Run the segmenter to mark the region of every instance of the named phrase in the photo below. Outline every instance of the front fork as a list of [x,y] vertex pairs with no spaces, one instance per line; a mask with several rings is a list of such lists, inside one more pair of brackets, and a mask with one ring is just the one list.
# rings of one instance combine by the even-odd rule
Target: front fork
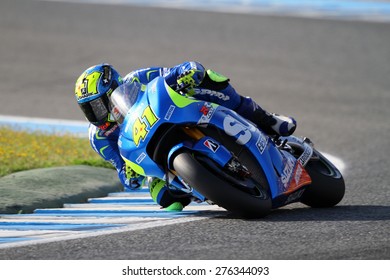
[[202,201],[206,201],[205,197],[200,194],[180,178],[173,169],[173,160],[176,154],[182,150],[186,150],[192,153],[194,152],[198,154],[203,155],[211,160],[222,168],[243,177],[250,177],[250,173],[246,167],[241,164],[233,154],[216,140],[204,134],[197,127],[183,127],[182,130],[194,141],[184,141],[172,147],[168,154],[168,167],[175,176],[179,179],[180,183],[176,180],[172,180],[171,184],[185,192],[192,192],[194,196],[198,198]]

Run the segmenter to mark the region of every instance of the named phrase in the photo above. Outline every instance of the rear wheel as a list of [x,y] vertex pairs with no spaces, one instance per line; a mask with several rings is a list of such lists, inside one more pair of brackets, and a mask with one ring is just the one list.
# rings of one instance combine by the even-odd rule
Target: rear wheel
[[301,202],[309,206],[318,208],[323,207],[330,207],[334,206],[340,202],[344,196],[345,190],[345,185],[344,180],[339,170],[319,152],[315,151],[318,156],[317,158],[309,161],[305,168],[309,174],[312,180],[312,182],[306,189],[301,198]]
[[268,193],[268,186],[262,186],[251,178],[238,178],[229,174],[209,159],[201,156],[194,156],[186,152],[181,152],[173,159],[173,167],[180,177],[187,183],[198,191],[203,195],[218,205],[241,216],[249,218],[258,218],[263,217],[269,213],[272,206],[271,199]]

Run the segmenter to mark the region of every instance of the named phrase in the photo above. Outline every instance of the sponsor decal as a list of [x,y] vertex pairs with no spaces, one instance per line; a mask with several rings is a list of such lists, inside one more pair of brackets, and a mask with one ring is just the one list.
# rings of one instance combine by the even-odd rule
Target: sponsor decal
[[303,169],[301,165],[299,163],[296,168],[295,174],[294,176],[295,184],[297,184],[298,185],[300,181],[300,179],[302,175]]
[[260,133],[258,141],[256,142],[256,146],[258,149],[261,155],[263,153],[267,145],[269,137],[262,133]]
[[230,100],[230,97],[227,95],[223,93],[208,89],[206,89],[194,88],[194,90],[195,94],[204,95],[208,95],[212,97],[218,97],[216,98],[223,100],[221,101],[226,101]]
[[295,164],[295,160],[294,159],[289,157],[286,161],[285,166],[281,175],[281,181],[286,190],[288,186],[292,175],[294,171]]
[[212,104],[207,102],[206,101],[200,110],[201,114],[202,112],[202,117],[199,119],[198,124],[202,124],[209,123],[215,111],[215,108],[213,108]]
[[104,136],[108,137],[110,135],[118,128],[118,125],[116,124],[112,126],[113,127],[108,130],[104,132]]
[[[138,147],[142,141],[144,141],[150,131],[150,130],[159,120],[159,119],[150,106],[147,106],[142,113],[141,116],[136,119],[133,124],[132,130],[133,134],[132,133],[133,137],[134,144]],[[127,130],[127,125],[126,127],[126,132]]]
[[205,105],[201,108],[200,112],[204,113],[202,114],[206,116],[207,116],[210,110],[210,108],[206,102]]
[[115,121],[120,120],[122,116],[118,108],[117,107],[113,107],[111,110],[111,114],[109,116],[109,120],[111,121]]
[[168,121],[169,121],[176,107],[174,105],[170,105],[170,106],[166,114],[165,115],[164,119]]
[[107,86],[111,81],[111,69],[109,65],[105,65],[104,67],[103,65],[103,76],[102,80],[104,85]]
[[229,116],[226,116],[223,122],[223,126],[224,130],[227,134],[231,136],[235,136],[237,138],[236,143],[243,145],[244,145],[249,142],[252,137],[252,135],[248,128],[243,124],[233,117],[228,115]]
[[98,128],[104,131],[106,131],[109,127],[111,124],[111,123],[107,121],[108,122],[106,122],[103,124],[97,127],[100,127]]
[[146,155],[143,151],[138,157],[136,160],[136,163],[139,164],[145,159]]
[[303,153],[302,154],[298,159],[299,163],[300,162],[304,167],[310,159],[313,153],[313,151],[312,147],[306,144],[307,145],[304,145],[305,148]]
[[208,140],[205,140],[204,145],[214,153],[217,151],[220,146],[219,144],[215,142],[210,139],[206,139]]
[[80,76],[76,83],[76,89],[75,93],[78,101],[82,100],[86,98],[99,93],[98,88],[97,81],[101,78],[102,74],[101,72],[95,71],[94,72]]
[[281,180],[283,185],[283,193],[289,194],[290,193],[294,192],[303,186],[311,183],[311,179],[309,175],[301,164],[301,163],[297,161],[293,166],[292,171],[291,170],[290,172],[291,164],[286,164],[285,170],[283,170],[287,172],[281,176]]

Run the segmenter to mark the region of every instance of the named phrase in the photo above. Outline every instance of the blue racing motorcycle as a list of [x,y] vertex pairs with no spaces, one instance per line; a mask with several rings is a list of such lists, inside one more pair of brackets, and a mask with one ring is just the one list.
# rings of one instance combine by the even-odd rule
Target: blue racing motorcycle
[[171,188],[175,188],[193,197],[198,201],[213,203],[241,216],[251,218],[264,217],[273,209],[295,202],[301,202],[312,207],[332,207],[342,200],[345,190],[344,180],[339,170],[319,152],[313,148],[313,143],[307,138],[302,139],[294,136],[273,138],[264,133],[252,123],[228,108],[212,103],[193,99],[182,94],[170,87],[162,77],[158,77],[146,86],[138,83],[126,83],[117,88],[111,95],[111,113],[120,125],[121,131],[118,143],[122,157],[133,170],[142,175],[156,177],[165,180]]

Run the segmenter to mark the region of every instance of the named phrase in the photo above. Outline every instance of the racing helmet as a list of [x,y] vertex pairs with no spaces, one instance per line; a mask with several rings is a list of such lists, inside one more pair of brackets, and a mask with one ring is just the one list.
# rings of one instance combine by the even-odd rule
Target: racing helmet
[[107,127],[112,120],[110,118],[109,97],[116,88],[123,83],[122,77],[119,74],[111,65],[103,63],[93,66],[84,71],[77,80],[75,86],[75,96],[77,101],[87,120],[92,124],[99,127]]

